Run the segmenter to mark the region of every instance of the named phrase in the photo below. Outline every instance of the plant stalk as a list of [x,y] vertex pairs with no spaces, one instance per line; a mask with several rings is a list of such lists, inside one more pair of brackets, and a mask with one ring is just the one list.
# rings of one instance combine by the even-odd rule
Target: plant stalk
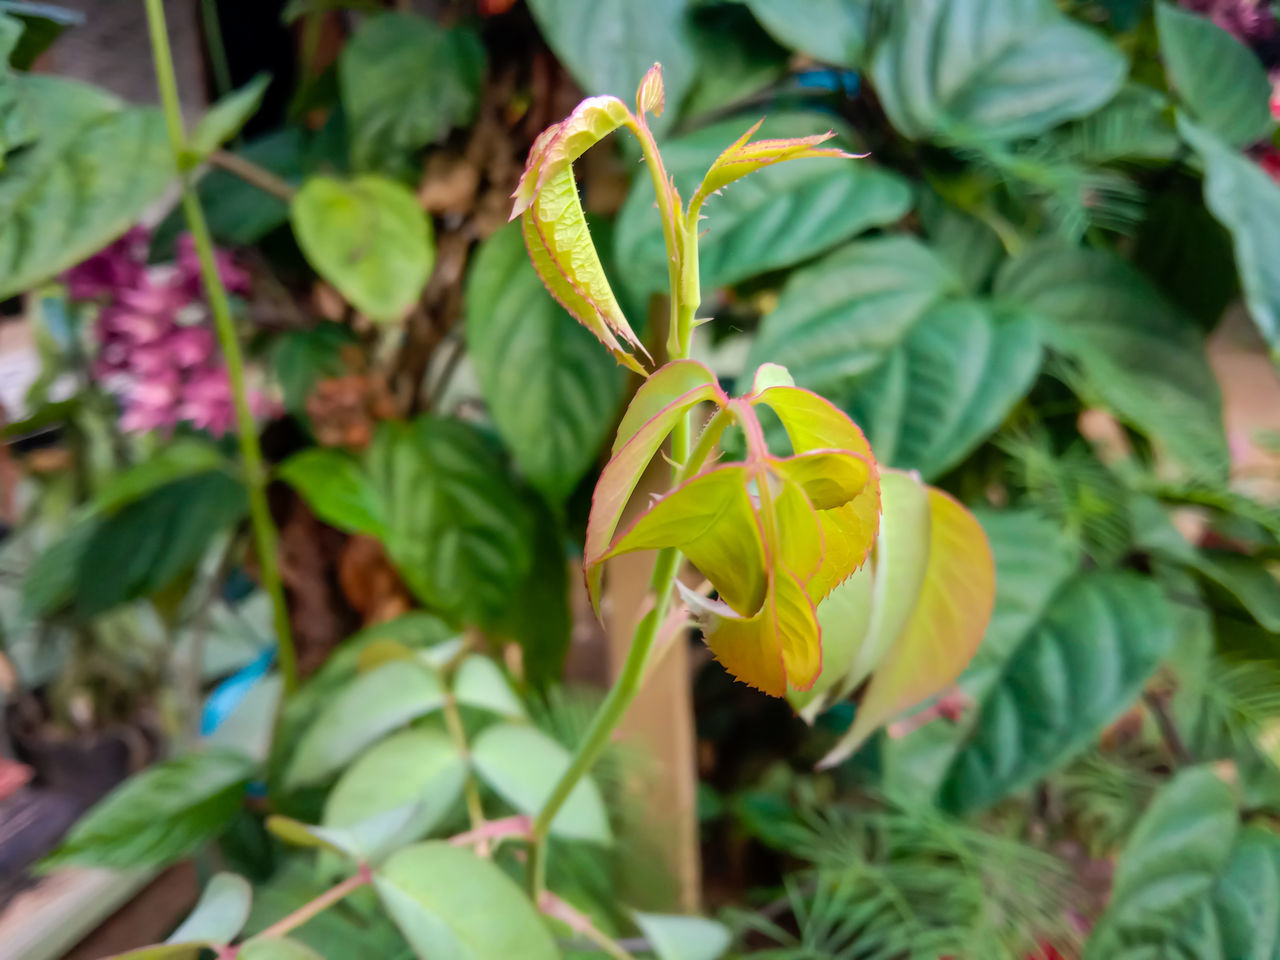
[[372,882],[372,874],[367,865],[362,864],[355,875],[338,884],[254,936],[252,939],[278,938],[304,924],[324,910],[338,902],[356,890]]
[[182,208],[196,248],[206,294],[228,374],[235,409],[238,439],[248,498],[251,525],[260,566],[262,584],[272,603],[278,658],[286,696],[296,690],[298,682],[296,655],[277,557],[277,531],[272,521],[266,495],[267,477],[246,387],[243,358],[238,342],[227,293],[218,272],[210,233],[190,178],[189,160],[162,0],[145,0],[158,86],[173,155],[182,179]]

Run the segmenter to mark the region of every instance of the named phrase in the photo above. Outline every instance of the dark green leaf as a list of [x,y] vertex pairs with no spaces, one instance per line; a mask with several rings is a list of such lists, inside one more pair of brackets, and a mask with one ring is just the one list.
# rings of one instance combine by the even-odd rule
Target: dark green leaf
[[745,8],[734,4],[704,6],[694,10],[692,29],[698,64],[697,78],[684,103],[684,112],[690,116],[701,116],[738,105],[744,100],[760,93],[784,77],[788,66],[788,51],[776,43],[755,21]]
[[960,292],[960,281],[947,266],[919,241],[901,234],[850,243],[820,261],[793,273],[784,287],[774,310],[764,319],[747,365],[750,370],[768,361],[786,366],[799,385],[823,391],[842,387],[879,366],[932,306],[948,294]]
[[146,459],[108,478],[92,500],[92,508],[107,514],[111,514],[172,482],[214,470],[226,465],[226,461],[216,446],[209,442],[192,438],[180,438],[164,446]]
[[422,16],[405,13],[387,13],[367,19],[344,47],[338,63],[342,101],[351,127],[353,162],[357,169],[387,169],[389,162],[442,139],[453,128],[470,122],[476,111],[485,70],[485,51],[479,37],[467,28],[445,28]]
[[283,463],[277,471],[280,479],[292,486],[319,518],[345,532],[362,533],[382,539],[388,535],[387,519],[378,494],[366,472],[355,458],[339,450],[313,447],[296,454]]
[[411,191],[398,183],[376,175],[366,175],[347,181],[321,176],[311,177],[294,197],[290,214],[296,238],[312,267],[359,310],[378,322],[398,320],[415,304],[430,275],[435,257],[433,227]]
[[600,448],[618,413],[624,374],[607,350],[547,293],[529,260],[518,224],[512,224],[492,236],[477,252],[467,281],[465,333],[467,345],[490,415],[524,475],[552,502],[563,501],[599,455]]
[[192,853],[221,832],[241,807],[243,790],[253,772],[252,764],[240,754],[222,750],[204,750],[159,763],[126,780],[77,822],[61,845],[41,863],[44,869],[71,864],[121,869],[164,866]]
[[1263,628],[1273,633],[1280,633],[1280,582],[1263,561],[1231,551],[1207,550],[1195,553],[1190,565],[1231,593]]
[[76,610],[82,616],[94,616],[126,602],[153,594],[174,581],[197,563],[218,533],[238,522],[246,510],[245,490],[239,482],[219,469],[189,476],[167,484],[125,506],[98,524],[89,537],[77,567]]
[[874,0],[810,0],[801,13],[790,0],[745,0],[747,6],[766,29],[782,44],[828,63],[856,68],[862,66],[870,25],[871,12]]
[[1161,91],[1136,83],[1127,83],[1114,98],[1099,110],[1047,134],[1045,140],[1056,154],[1084,163],[1099,164],[1126,159],[1170,160],[1179,154],[1181,143],[1170,115],[1170,99]]
[[1156,4],[1156,18],[1161,52],[1171,87],[1197,121],[1235,147],[1249,146],[1265,136],[1271,125],[1269,102],[1271,86],[1263,65],[1251,50],[1211,20],[1166,2]]
[[1205,168],[1204,192],[1205,202],[1214,215],[1232,234],[1236,261],[1249,312],[1271,351],[1273,362],[1280,363],[1280,236],[1273,227],[1280,221],[1280,187],[1257,164],[1233,150],[1210,132],[1179,115],[1178,123],[1181,134],[1200,156]]
[[240,932],[249,916],[252,900],[252,890],[245,878],[229,873],[217,873],[210,879],[194,909],[168,939],[169,944],[198,943],[208,945],[214,944],[223,945],[230,943]]
[[560,956],[549,932],[525,893],[499,867],[466,849],[443,842],[427,842],[405,848],[390,858],[375,876],[375,886],[385,908],[421,960],[455,957],[470,960],[553,960]]
[[197,123],[189,137],[189,148],[197,158],[204,158],[237,135],[259,107],[266,90],[271,81],[268,75],[260,74],[244,86],[228,94],[213,104]]
[[531,504],[533,519],[532,559],[527,572],[513,591],[507,610],[495,628],[495,633],[518,643],[521,648],[523,677],[533,688],[544,689],[560,681],[571,638],[573,623],[570,589],[570,561],[559,524],[546,507],[539,504]]
[[1202,901],[1195,915],[1176,939],[1185,955],[1202,960],[1273,960],[1280,948],[1280,837],[1261,827],[1246,827],[1239,832],[1229,860],[1219,876],[1209,899]]
[[[504,723],[489,727],[477,738],[472,749],[472,758],[477,774],[505,800],[521,813],[536,815],[549,797],[560,775],[569,767],[570,756],[561,745],[534,727]],[[603,802],[593,780],[584,777],[576,786],[550,826],[553,835],[605,844],[613,840]]]
[[1159,792],[1138,823],[1117,865],[1109,906],[1089,942],[1085,955],[1086,960],[1124,960],[1171,955],[1164,949],[1205,900],[1228,861],[1237,829],[1237,813],[1230,789],[1207,768],[1197,767],[1182,771]]
[[[236,175],[221,169],[210,169],[198,182],[197,191],[211,231],[216,239],[226,244],[247,245],[256,243],[270,232],[288,222],[289,208],[287,201],[248,183]],[[305,174],[306,139],[300,130],[288,128],[265,135],[232,152],[237,156],[269,171],[291,186],[300,186]],[[172,246],[172,238],[186,226],[178,210],[158,227],[153,243],[161,251]]]
[[72,525],[70,529],[41,552],[27,571],[22,583],[22,610],[29,615],[39,617],[47,616],[70,604],[75,598],[78,569],[87,546],[97,532],[101,520],[95,517],[89,517]]
[[684,97],[694,81],[696,66],[688,19],[689,0],[656,0],[640,5],[629,0],[530,0],[529,6],[540,29],[554,53],[588,94],[612,94],[631,104],[641,79],[656,61],[662,65],[667,108],[662,117],[654,120],[660,130],[673,123]]
[[[864,159],[816,158],[769,166],[726,188],[722,196],[712,197],[705,206],[705,234],[700,245],[701,282],[707,288],[730,285],[757,274],[803,261],[866,229],[894,222],[909,212],[912,200],[909,185],[895,174]],[[638,176],[619,215],[617,232],[618,262],[626,265],[625,282],[638,291],[653,292],[667,289],[666,255],[660,220],[654,209],[653,186],[647,176]],[[664,162],[683,196],[689,196],[718,155],[760,118],[751,116],[722,121],[663,145]],[[828,131],[835,125],[828,115],[780,111],[769,116],[757,136],[769,138],[802,136]]]
[[27,75],[7,82],[21,84],[18,95],[34,126],[34,140],[24,150],[6,157],[0,184],[0,300],[28,288],[81,261],[123,233],[163,191],[174,175],[173,159],[160,112],[150,108],[130,108],[96,89],[56,77]]
[[358,676],[328,701],[302,737],[292,758],[287,777],[290,787],[321,781],[343,767],[364,749],[388,733],[421,716],[441,708],[444,702],[444,691],[436,672],[413,660],[402,660],[384,664]]
[[964,142],[979,142],[1035,136],[1064,121],[1087,114],[1106,103],[1121,88],[1128,66],[1124,56],[1102,36],[1063,15],[1051,0],[972,0],[963,4],[939,0],[904,0],[890,6],[890,24],[873,58],[872,74],[880,100],[897,131],[915,140],[932,137]]
[[313,328],[287,331],[276,340],[271,349],[271,363],[282,391],[285,408],[297,417],[306,416],[306,402],[318,382],[323,379],[342,375],[348,371],[342,357],[342,351],[356,342],[349,326],[337,323],[322,323]]
[[979,301],[944,301],[926,312],[880,366],[857,381],[851,392],[841,398],[841,404],[865,432],[878,460],[885,465],[919,471],[927,481],[955,465],[996,428],[1031,386],[1041,363],[1041,340],[1034,320]]
[[1153,581],[1129,572],[1095,571],[1078,575],[1053,598],[1039,623],[1019,641],[996,683],[985,694],[975,726],[952,763],[942,789],[942,804],[953,811],[968,811],[987,807],[1012,791],[1026,786],[1083,750],[1132,703],[1172,642],[1172,622],[1163,594]]
[[1221,393],[1207,361],[1201,334],[1139,274],[1118,257],[1102,252],[1040,243],[1005,265],[997,279],[997,292],[1037,313],[1044,321],[1043,332],[1048,345],[1078,362],[1088,392],[1100,398],[1120,419],[1135,426],[1199,477],[1214,478],[1225,476],[1229,460],[1222,415]]

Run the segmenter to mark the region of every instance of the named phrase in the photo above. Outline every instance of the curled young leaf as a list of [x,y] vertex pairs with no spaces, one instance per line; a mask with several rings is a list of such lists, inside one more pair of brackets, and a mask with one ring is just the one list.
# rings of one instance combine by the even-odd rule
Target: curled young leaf
[[589,231],[572,170],[572,162],[593,145],[620,126],[636,122],[624,104],[616,98],[604,96],[586,99],[564,120],[542,132],[531,149],[524,172],[515,191],[511,220],[521,216],[524,239],[532,262],[542,282],[557,301],[604,344],[621,364],[644,376],[645,370],[619,339],[648,356],[625,317],[610,286]]
[[716,158],[691,199],[690,208],[696,210],[714,192],[758,169],[788,160],[819,157],[857,158],[865,155],[852,154],[838,148],[823,148],[819,145],[835,137],[834,131],[809,136],[777,139],[764,139],[749,143],[750,137],[762,126],[763,120],[758,121]]
[[656,116],[661,116],[665,107],[665,93],[662,74],[662,69],[660,63],[655,63],[646,73],[642,79],[637,91],[637,113],[642,119],[645,113],[652,113]]

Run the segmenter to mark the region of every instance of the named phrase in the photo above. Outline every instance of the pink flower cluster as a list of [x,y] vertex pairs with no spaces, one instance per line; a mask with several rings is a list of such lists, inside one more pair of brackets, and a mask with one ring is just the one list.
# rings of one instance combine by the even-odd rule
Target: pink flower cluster
[[[179,237],[177,262],[159,267],[146,264],[149,233],[140,226],[64,275],[71,299],[99,303],[95,331],[98,349],[93,374],[121,400],[121,429],[132,432],[171,430],[181,422],[220,436],[234,426],[234,408],[226,369],[219,354],[206,305],[198,261],[190,235]],[[249,278],[224,251],[217,252],[218,271],[229,293],[248,293]],[[255,395],[250,401],[261,411],[263,398]]]
[[1195,12],[1208,16],[1219,26],[1247,45],[1272,37],[1277,33],[1277,21],[1269,0],[1182,0],[1182,5]]

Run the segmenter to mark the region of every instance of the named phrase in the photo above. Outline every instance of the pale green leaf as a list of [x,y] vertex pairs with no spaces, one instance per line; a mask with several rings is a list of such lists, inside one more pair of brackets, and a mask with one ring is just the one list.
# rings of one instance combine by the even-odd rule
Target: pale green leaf
[[[561,775],[569,767],[570,757],[563,747],[543,733],[531,727],[511,724],[498,724],[483,731],[472,746],[472,758],[477,774],[505,800],[521,813],[533,816],[541,810]],[[585,777],[576,785],[550,826],[552,835],[604,844],[612,843],[612,836],[603,802],[594,781]]]
[[399,320],[417,301],[431,273],[435,255],[432,225],[411,191],[395,181],[375,175],[364,175],[347,181],[319,175],[307,179],[292,201],[290,214],[295,235],[311,266],[356,308],[378,322]]
[[386,909],[420,960],[554,960],[560,955],[548,930],[523,890],[497,866],[468,850],[442,842],[430,842],[407,847],[391,857],[375,876],[375,887]]
[[988,301],[944,301],[927,310],[879,367],[857,380],[849,392],[841,396],[841,404],[864,429],[880,464],[918,471],[928,480],[952,468],[997,428],[1030,387],[1040,367],[1042,350],[1038,327],[1033,317],[1002,309]]
[[366,747],[388,733],[416,718],[441,708],[444,702],[444,690],[436,673],[425,666],[409,661],[389,662],[356,677],[325,704],[300,741],[288,769],[287,782],[291,787],[321,781],[343,767]]
[[321,954],[299,941],[282,937],[273,937],[264,939],[252,939],[239,946],[236,955],[237,960],[326,960]]
[[525,717],[525,711],[506,677],[493,659],[482,655],[474,655],[465,659],[458,667],[453,679],[452,692],[458,703],[514,719]]
[[169,944],[199,943],[204,944],[228,944],[239,934],[249,916],[252,900],[252,888],[244,878],[231,873],[217,873],[210,879],[194,909],[167,940]]
[[211,106],[196,124],[189,138],[188,147],[197,158],[204,158],[237,135],[258,109],[271,79],[267,74],[260,74],[247,84],[223,97]]
[[697,916],[663,915],[634,911],[632,915],[652,950],[659,960],[715,960],[725,954],[731,944],[731,934],[727,927],[716,921]]
[[872,75],[880,102],[897,130],[912,139],[937,138],[970,143],[1035,136],[1064,121],[1085,115],[1112,99],[1127,75],[1127,59],[1106,38],[1062,14],[1051,0],[972,0],[963,4],[942,0],[902,0],[890,8],[890,22],[873,58]]
[[563,500],[594,462],[618,410],[623,382],[621,371],[596,339],[547,294],[529,260],[518,228],[511,226],[496,233],[478,249],[467,282],[465,331],[468,350],[491,417],[524,474],[552,501]]
[[[734,284],[760,273],[802,262],[869,228],[889,224],[903,217],[912,207],[911,189],[905,180],[868,160],[817,159],[775,165],[735,184],[704,204],[699,266],[704,289]],[[660,220],[654,209],[653,189],[648,177],[638,176],[619,215],[617,239],[618,262],[626,265],[626,283],[638,291],[657,292],[667,288],[667,259]],[[689,197],[717,157],[759,118],[757,114],[716,123],[662,145],[664,162],[682,195]],[[759,136],[771,138],[792,138],[824,133],[835,126],[838,136],[831,146],[850,147],[852,137],[827,115],[802,112],[775,112],[766,117]]]
[[1167,2],[1156,4],[1156,17],[1161,53],[1171,87],[1197,121],[1235,147],[1249,146],[1265,136],[1271,125],[1269,102],[1271,87],[1266,71],[1256,55],[1235,37],[1209,19]]

